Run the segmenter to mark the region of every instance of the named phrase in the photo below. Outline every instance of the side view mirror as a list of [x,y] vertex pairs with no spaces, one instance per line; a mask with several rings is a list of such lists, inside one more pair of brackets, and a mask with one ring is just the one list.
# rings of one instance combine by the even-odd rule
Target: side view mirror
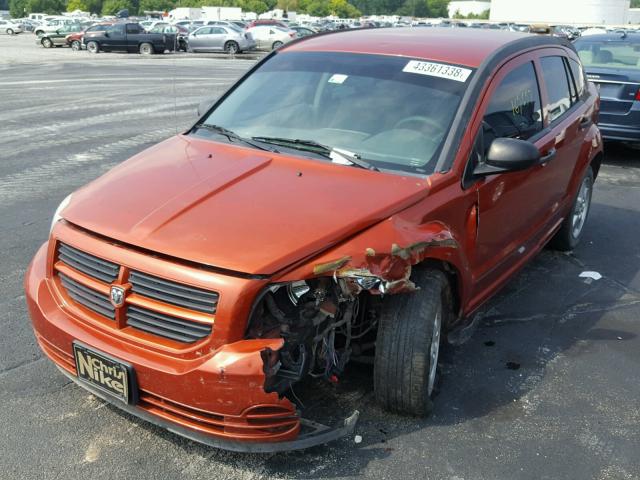
[[478,164],[474,170],[474,175],[478,176],[491,175],[496,173],[525,170],[537,164],[541,163],[541,156],[537,147],[530,142],[524,140],[509,138],[496,138],[490,145],[484,163]]
[[197,113],[198,117],[199,117],[205,114],[215,103],[217,101],[217,97],[210,97],[200,102],[197,108]]
[[109,32],[105,31],[104,34],[104,36],[108,38],[110,36]]

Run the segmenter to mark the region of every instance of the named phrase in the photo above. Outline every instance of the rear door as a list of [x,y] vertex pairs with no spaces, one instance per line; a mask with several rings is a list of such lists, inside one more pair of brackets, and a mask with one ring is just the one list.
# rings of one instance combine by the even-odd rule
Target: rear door
[[210,42],[209,44],[211,49],[218,50],[222,50],[223,46],[228,34],[225,28],[219,26],[211,27]]
[[574,61],[562,49],[546,49],[540,52],[539,65],[539,75],[542,80],[545,120],[548,132],[545,147],[548,152],[555,151],[555,155],[545,164],[542,173],[550,203],[549,215],[553,216],[559,212],[563,214],[572,199],[568,190],[570,180],[576,167],[584,141],[584,136],[591,124],[591,118],[587,114],[588,106],[583,100],[587,93],[583,82],[576,84],[574,76],[579,79],[578,73],[582,74],[578,63],[574,74],[571,65]]

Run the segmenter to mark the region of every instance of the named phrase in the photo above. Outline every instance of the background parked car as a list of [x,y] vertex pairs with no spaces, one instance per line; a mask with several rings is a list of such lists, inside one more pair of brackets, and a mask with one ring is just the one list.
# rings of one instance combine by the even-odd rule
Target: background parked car
[[[584,67],[588,79],[598,87],[601,101],[598,124],[604,140],[630,142],[640,145],[640,36],[636,35],[616,34],[595,34],[582,37],[573,42]],[[580,79],[580,74],[575,75]]]
[[251,34],[235,28],[219,26],[206,26],[200,28],[188,35],[188,50],[193,52],[202,51],[224,51],[230,54],[240,53],[240,52],[256,48],[256,42]]
[[0,34],[14,35],[15,34],[22,33],[23,29],[22,25],[13,22],[9,20],[0,20]]
[[77,20],[73,19],[51,19],[45,23],[38,26],[33,30],[36,35],[41,35],[47,33],[52,33],[61,28],[68,25],[75,25],[77,29],[76,31],[83,31]]
[[150,33],[158,33],[166,35],[166,39],[167,49],[173,49],[177,51],[187,51],[189,30],[181,25],[158,24],[149,30],[147,31]]
[[273,19],[263,19],[259,20],[255,20],[248,23],[247,26],[248,29],[258,26],[277,26],[283,28],[288,28],[287,24],[281,21]]
[[102,50],[106,52],[115,51],[138,52],[142,54],[164,53],[165,50],[173,50],[172,45],[166,45],[166,35],[145,32],[142,26],[136,23],[115,23],[107,31],[86,32],[84,38],[84,42],[88,51],[92,53],[97,53]]
[[45,48],[49,48],[70,45],[66,38],[71,34],[78,33],[80,26],[79,24],[69,24],[61,27],[55,31],[39,35],[36,43]]
[[263,50],[273,50],[294,39],[297,35],[295,31],[271,25],[264,26],[258,26],[246,29],[251,34],[256,43],[256,48]]
[[111,22],[107,22],[105,23],[101,23],[90,26],[81,32],[76,32],[71,34],[66,37],[67,44],[70,45],[73,50],[78,51],[82,49],[83,45],[83,40],[86,33],[91,32],[101,32],[105,31],[110,28],[113,23]]
[[296,32],[297,36],[299,37],[303,37],[315,34],[316,33],[318,33],[313,29],[307,27],[299,26],[291,26],[290,29]]

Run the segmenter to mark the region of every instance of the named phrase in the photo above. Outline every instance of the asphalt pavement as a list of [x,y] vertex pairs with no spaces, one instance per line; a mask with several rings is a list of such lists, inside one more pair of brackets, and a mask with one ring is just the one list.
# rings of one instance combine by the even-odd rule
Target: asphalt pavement
[[[463,480],[504,479],[640,479],[640,151],[617,145],[607,145],[605,162],[595,185],[592,209],[582,244],[570,255],[545,250],[486,307],[479,327],[467,344],[444,350],[441,366],[444,373],[433,416],[424,420],[388,414],[375,405],[369,366],[353,365],[338,386],[310,385],[298,392],[309,411],[334,421],[360,409],[359,444],[352,437],[307,451],[267,455],[235,454],[204,447],[124,414],[69,382],[38,350],[26,311],[22,281],[28,261],[46,238],[54,208],[69,193],[134,154],[188,127],[196,118],[195,107],[202,98],[218,95],[253,64],[254,60],[211,55],[173,55],[153,56],[98,54],[36,47],[33,36],[0,37],[0,330],[0,479],[164,479],[353,478],[392,479],[417,478]],[[592,270],[603,276],[597,281],[579,275]]]

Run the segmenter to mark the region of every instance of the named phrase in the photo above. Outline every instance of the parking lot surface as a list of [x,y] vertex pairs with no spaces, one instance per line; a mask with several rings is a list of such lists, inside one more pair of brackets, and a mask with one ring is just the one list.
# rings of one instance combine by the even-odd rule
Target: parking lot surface
[[[188,127],[196,119],[195,108],[201,98],[218,95],[253,64],[253,60],[212,55],[174,55],[152,56],[100,54],[37,47],[32,34],[0,38],[0,251],[0,405],[1,442],[0,479],[160,478],[165,479],[344,478],[519,479],[640,479],[640,163],[638,150],[607,144],[606,159],[595,185],[593,205],[582,244],[570,255],[545,250],[485,308],[478,328],[467,344],[444,351],[441,366],[444,373],[433,416],[423,420],[384,413],[374,402],[370,366],[353,365],[338,386],[314,385],[298,393],[310,413],[334,422],[357,409],[361,411],[357,444],[352,437],[307,451],[267,455],[233,454],[195,444],[118,411],[69,382],[38,350],[26,311],[21,283],[29,260],[46,237],[54,208],[69,193],[139,151]],[[600,273],[600,280],[579,277],[586,270]]]

